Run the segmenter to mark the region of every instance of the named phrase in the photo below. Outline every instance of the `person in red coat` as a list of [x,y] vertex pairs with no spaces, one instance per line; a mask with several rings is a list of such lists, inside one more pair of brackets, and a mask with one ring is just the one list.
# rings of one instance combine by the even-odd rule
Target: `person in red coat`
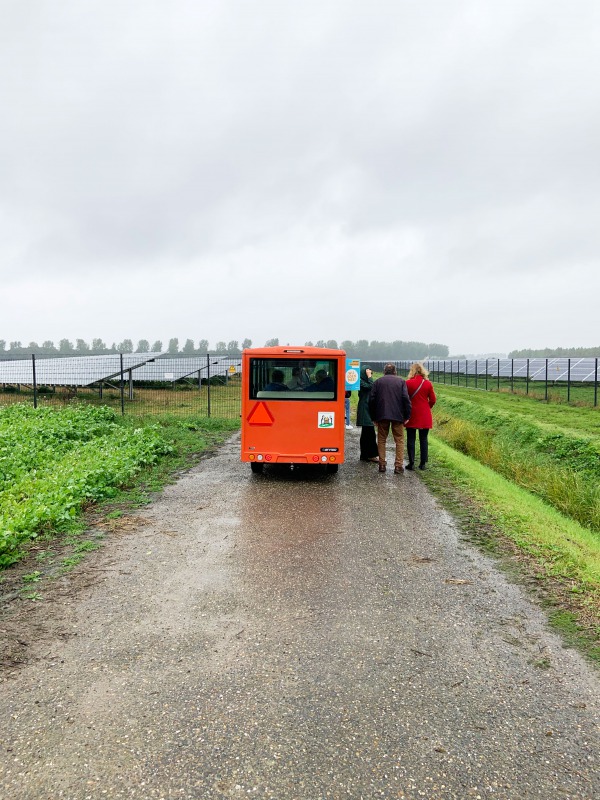
[[410,470],[414,470],[416,435],[417,429],[419,432],[419,439],[420,459],[419,468],[424,470],[428,459],[428,432],[433,427],[432,408],[437,400],[432,384],[428,379],[428,372],[421,363],[413,363],[410,368],[406,382],[408,393],[411,400],[411,416],[405,423],[407,438],[407,450],[409,462],[406,468]]

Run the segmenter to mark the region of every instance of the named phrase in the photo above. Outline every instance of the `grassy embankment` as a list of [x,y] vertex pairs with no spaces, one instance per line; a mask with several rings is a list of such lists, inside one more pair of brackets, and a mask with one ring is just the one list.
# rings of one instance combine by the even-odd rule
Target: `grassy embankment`
[[497,553],[510,554],[512,563],[535,584],[550,607],[550,620],[568,638],[575,642],[593,658],[600,661],[600,414],[599,410],[546,404],[523,396],[480,392],[452,387],[436,386],[439,400],[435,410],[435,426],[431,439],[431,470],[422,474],[428,484],[450,510],[462,520],[465,530],[481,544]]

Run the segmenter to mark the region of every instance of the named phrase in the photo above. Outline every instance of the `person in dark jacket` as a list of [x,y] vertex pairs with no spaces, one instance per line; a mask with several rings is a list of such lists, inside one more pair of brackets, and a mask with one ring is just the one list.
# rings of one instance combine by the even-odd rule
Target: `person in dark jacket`
[[356,424],[361,427],[360,446],[360,461],[378,462],[379,458],[376,438],[374,424],[369,414],[368,403],[373,385],[372,371],[369,365],[363,365],[360,374],[360,386],[358,394],[358,400]]
[[411,417],[411,403],[404,379],[397,375],[395,365],[389,363],[384,366],[384,375],[374,382],[369,401],[369,412],[372,419],[377,425],[377,437],[379,457],[379,472],[386,472],[386,441],[391,426],[396,448],[394,473],[399,474],[404,472],[404,430],[403,423]]
[[412,407],[410,419],[406,423],[408,463],[406,469],[414,470],[416,435],[418,429],[419,435],[420,459],[419,468],[424,470],[428,459],[428,432],[433,427],[432,408],[436,401],[436,396],[432,385],[428,378],[428,372],[422,364],[416,362],[411,365],[406,382]]
[[319,369],[315,374],[315,383],[312,383],[304,390],[308,392],[335,392],[335,385],[333,380],[325,369]]
[[284,373],[279,369],[274,369],[272,372],[271,382],[264,387],[264,391],[288,391],[288,387],[284,384]]

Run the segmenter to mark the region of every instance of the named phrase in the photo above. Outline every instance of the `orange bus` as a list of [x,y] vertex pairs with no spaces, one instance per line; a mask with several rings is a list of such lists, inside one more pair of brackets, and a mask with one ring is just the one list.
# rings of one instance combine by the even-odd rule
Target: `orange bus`
[[243,350],[242,358],[241,461],[250,463],[253,472],[262,473],[265,464],[323,465],[329,473],[335,473],[344,459],[344,447],[345,351],[312,347],[263,347]]

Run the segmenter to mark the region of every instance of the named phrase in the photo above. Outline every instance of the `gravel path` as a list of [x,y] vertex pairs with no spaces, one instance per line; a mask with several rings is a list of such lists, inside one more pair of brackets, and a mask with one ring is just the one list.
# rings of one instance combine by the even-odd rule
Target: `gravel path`
[[542,613],[485,558],[461,540],[449,516],[438,507],[416,474],[383,474],[356,459],[359,430],[348,432],[349,458],[336,477],[275,470],[256,477],[238,461],[238,437],[171,486],[141,515],[137,529],[113,539],[87,563],[99,578],[85,593],[54,608],[65,635],[45,644],[38,657],[1,686],[0,797],[5,800],[111,798],[265,798],[311,800],[326,798],[473,798],[590,800],[600,797],[597,674],[546,629]]

